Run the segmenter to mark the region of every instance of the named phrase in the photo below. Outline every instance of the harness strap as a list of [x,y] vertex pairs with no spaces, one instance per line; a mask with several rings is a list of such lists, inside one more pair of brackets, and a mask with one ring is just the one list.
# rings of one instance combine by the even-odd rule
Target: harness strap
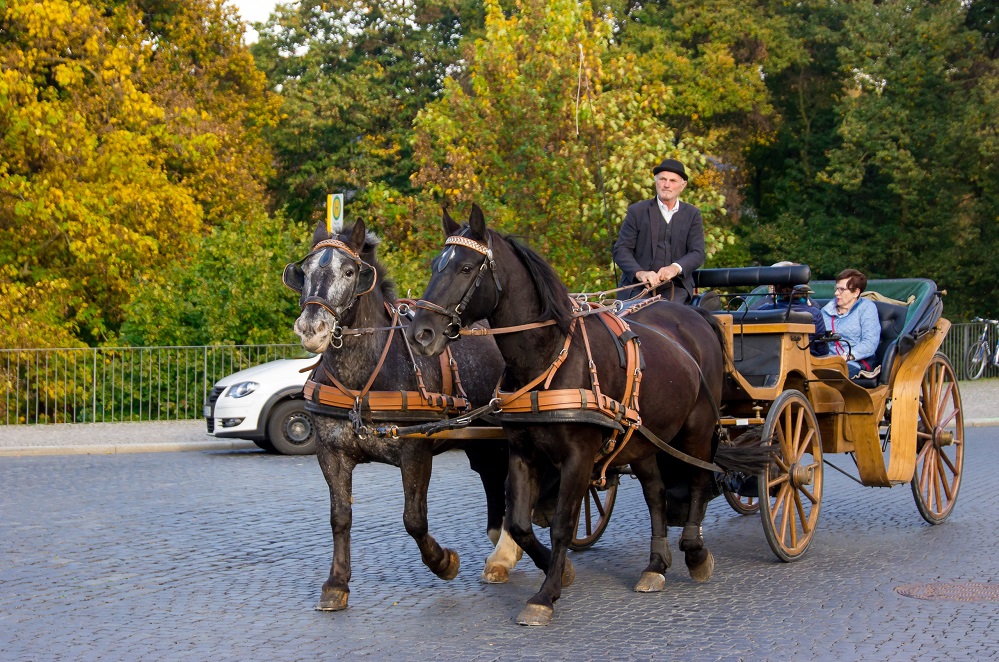
[[570,327],[570,331],[567,335],[562,349],[546,371],[520,389],[513,393],[503,397],[501,400],[501,407],[505,407],[508,400],[513,400],[521,397],[536,386],[544,381],[549,385],[555,373],[564,362],[568,354],[568,350],[572,339],[572,333],[576,325],[576,320],[573,321]]
[[345,386],[333,375],[329,371],[324,369],[324,371],[333,383],[343,394],[354,398],[356,401],[364,397],[370,389],[378,375],[387,357],[395,332],[397,324],[399,320],[399,314],[397,309],[392,309],[392,324],[387,341],[384,346],[380,357],[373,371],[364,387],[359,391],[353,391]]
[[671,446],[656,435],[644,425],[638,425],[637,430],[659,449],[684,462],[700,468],[715,472],[726,473],[725,469],[714,463],[701,460],[683,452]]
[[466,411],[470,404],[463,398],[441,394],[430,394],[426,397],[418,391],[371,391],[362,397],[343,393],[340,389],[308,379],[303,390],[303,396],[307,401],[332,408],[353,411],[359,401],[372,412],[431,412],[437,414]]

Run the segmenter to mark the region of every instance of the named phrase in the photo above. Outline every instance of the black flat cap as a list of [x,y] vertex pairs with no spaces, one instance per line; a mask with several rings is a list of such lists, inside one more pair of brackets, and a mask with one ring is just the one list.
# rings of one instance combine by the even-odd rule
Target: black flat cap
[[674,159],[666,159],[653,169],[653,175],[656,175],[664,171],[672,172],[681,176],[684,181],[688,181],[688,177],[685,171],[683,164]]

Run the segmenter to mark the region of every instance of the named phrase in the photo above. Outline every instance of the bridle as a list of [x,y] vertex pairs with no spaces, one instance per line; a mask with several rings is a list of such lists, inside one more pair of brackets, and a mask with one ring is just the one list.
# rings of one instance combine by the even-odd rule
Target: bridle
[[[349,299],[350,303],[343,306],[335,306],[325,297],[314,295],[306,297],[300,301],[300,306],[303,310],[310,305],[318,306],[328,311],[333,316],[333,327],[331,331],[331,343],[334,348],[342,347],[344,329],[339,323],[339,319],[354,303],[357,299],[371,292],[377,283],[377,271],[374,266],[362,260],[360,256],[351,246],[340,240],[331,238],[318,242],[308,254],[296,263],[290,264],[286,267],[283,280],[286,285],[293,288],[288,281],[288,270],[296,266],[300,268],[303,263],[313,256],[329,249],[335,249],[344,253],[354,261],[357,272],[357,279],[354,286],[354,291]],[[358,291],[361,280],[362,267],[369,269],[373,272],[370,286],[363,291]],[[332,259],[331,255],[327,252],[320,257],[319,267],[327,267]]]
[[412,307],[427,310],[451,319],[444,331],[444,336],[453,341],[459,338],[462,325],[461,316],[475,292],[481,283],[487,270],[491,272],[498,295],[503,290],[498,277],[492,249],[492,237],[488,234],[486,246],[473,239],[459,235],[453,235],[446,238],[445,243],[445,249],[441,255],[441,262],[437,267],[438,272],[442,271],[452,256],[444,257],[448,246],[460,246],[468,248],[482,255],[483,259],[475,278],[459,302],[451,311],[439,305],[424,299],[418,300]]

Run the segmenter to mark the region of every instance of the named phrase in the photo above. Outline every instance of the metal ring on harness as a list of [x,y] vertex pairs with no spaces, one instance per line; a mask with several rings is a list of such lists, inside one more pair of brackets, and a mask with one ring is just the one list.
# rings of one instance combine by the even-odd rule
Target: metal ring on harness
[[445,337],[449,340],[454,341],[458,340],[460,337],[460,332],[462,327],[460,321],[454,321],[454,320],[445,327],[444,332]]
[[331,346],[335,349],[340,349],[343,345],[343,327],[338,324],[336,318],[334,318],[333,328],[330,334],[331,339],[330,342]]

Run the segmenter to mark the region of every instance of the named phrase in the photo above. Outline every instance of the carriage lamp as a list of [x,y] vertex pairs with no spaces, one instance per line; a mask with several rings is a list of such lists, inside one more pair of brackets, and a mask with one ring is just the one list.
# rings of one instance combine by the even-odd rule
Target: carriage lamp
[[226,397],[241,398],[253,393],[259,386],[258,382],[249,381],[238,383],[232,386],[226,396]]
[[225,418],[221,420],[221,424],[223,428],[228,428],[235,427],[239,425],[243,422],[244,418]]

